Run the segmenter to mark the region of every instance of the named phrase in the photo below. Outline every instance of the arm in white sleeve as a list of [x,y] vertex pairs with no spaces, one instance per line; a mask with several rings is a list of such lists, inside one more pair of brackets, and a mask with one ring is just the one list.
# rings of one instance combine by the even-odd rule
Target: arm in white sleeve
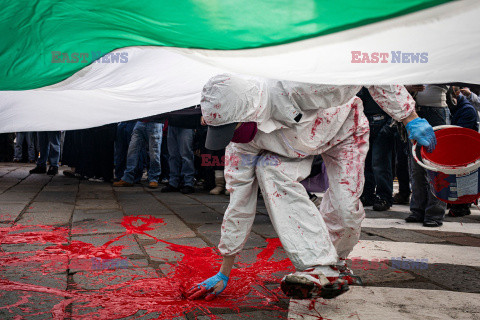
[[404,86],[398,85],[384,85],[380,86],[373,86],[367,87],[372,97],[384,111],[397,121],[401,121],[409,117],[415,110],[415,101]]

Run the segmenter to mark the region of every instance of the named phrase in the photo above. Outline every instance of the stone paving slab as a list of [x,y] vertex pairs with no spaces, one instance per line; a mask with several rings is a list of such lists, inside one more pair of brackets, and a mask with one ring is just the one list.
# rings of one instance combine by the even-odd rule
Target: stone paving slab
[[124,217],[123,212],[117,210],[107,209],[95,209],[93,210],[74,210],[72,222],[72,234],[85,234],[108,233],[120,233],[125,232],[125,228],[121,224],[123,217]]
[[199,204],[199,201],[195,200],[195,199],[182,194],[177,192],[169,193],[161,193],[159,189],[152,191],[150,191],[152,195],[163,203],[169,206],[170,205],[183,204],[181,205],[192,204]]
[[23,214],[21,218],[18,222],[18,224],[23,225],[57,225],[61,226],[69,224],[73,210],[73,205],[65,205],[63,209],[58,210],[52,209],[43,211],[37,211],[36,209],[28,210]]
[[[219,317],[224,320],[248,319],[253,320],[279,319],[285,319],[287,315],[287,312],[273,310],[271,311],[259,311],[243,312],[239,314],[238,313],[228,314],[215,314]],[[195,319],[202,320],[210,320],[212,317],[204,316],[199,316]]]
[[[162,242],[158,242],[151,245],[145,245],[144,247],[151,260],[161,262],[170,262],[179,261],[183,258],[184,254],[174,251],[168,248],[168,244]],[[169,242],[176,244],[190,246],[198,248],[203,248],[208,246],[204,241],[197,237],[191,238],[171,239]]]
[[51,310],[65,300],[63,297],[51,294],[23,291],[4,291],[0,289],[0,298],[2,306],[9,306],[5,308],[0,308],[0,319],[20,319],[43,320],[52,319],[53,315]]
[[[159,239],[165,240],[183,238],[191,238],[196,237],[195,232],[191,230],[188,226],[175,215],[166,215],[161,217],[164,221],[166,225],[156,225],[154,230],[148,231],[146,233]],[[152,238],[143,234],[138,234],[139,239],[147,240]]]
[[192,198],[198,201],[198,202],[210,204],[211,203],[229,203],[229,196],[223,195],[213,195],[202,193],[196,193],[194,194],[189,194],[188,197]]
[[43,191],[39,193],[35,199],[36,202],[56,202],[71,203],[71,204],[75,203],[76,197],[76,192],[70,191]]
[[390,259],[398,257],[403,257],[407,259],[428,259],[428,263],[450,263],[455,260],[455,264],[460,265],[480,267],[480,250],[475,247],[458,246],[442,244],[431,244],[400,242],[393,242],[377,241],[361,240],[354,248],[349,257],[361,257],[368,260],[375,259]]
[[[219,243],[220,239],[221,225],[219,224],[204,224],[196,230],[205,237],[211,244],[215,246]],[[254,233],[250,233],[250,234],[245,244],[244,248],[247,249],[261,247],[265,247],[267,244],[265,239]]]
[[17,192],[13,190],[9,190],[0,195],[0,203],[10,203],[15,202],[13,203],[24,202],[30,202],[36,195],[36,193],[23,193]]
[[187,221],[191,224],[200,224],[221,223],[223,220],[223,216],[215,211],[203,205],[171,205],[170,208],[185,221]]
[[119,209],[119,205],[118,204],[115,200],[111,199],[112,200],[98,199],[79,199],[76,201],[75,208],[78,209],[84,210],[93,209]]
[[[392,228],[415,230],[426,230],[421,223],[407,223],[402,219],[385,219],[379,218],[377,219],[367,218],[363,220],[362,225],[363,228]],[[448,232],[457,232],[473,234],[480,234],[480,223],[472,223],[450,222],[444,222],[443,226],[434,229],[436,230]]]
[[4,222],[7,221],[14,221],[19,215],[28,203],[28,202],[23,202],[18,203],[2,203],[0,206],[0,221]]
[[126,215],[151,215],[158,216],[175,214],[170,210],[168,209],[154,198],[155,197],[151,197],[147,199],[141,199],[143,198],[137,199],[133,198],[129,201],[123,201],[119,202],[122,208]]
[[445,240],[431,236],[418,232],[411,230],[400,229],[392,228],[362,228],[362,232],[364,232],[372,234],[395,241],[411,242],[428,243],[438,243],[445,242]]
[[147,268],[125,269],[120,269],[95,272],[97,271],[85,272],[78,272],[73,275],[73,279],[76,284],[80,287],[87,290],[91,290],[100,289],[104,288],[108,286],[122,283],[136,279],[154,278],[158,278],[158,275],[154,269],[146,267]]
[[348,292],[332,300],[319,299],[314,302],[307,300],[291,300],[288,319],[330,319],[334,320],[343,319],[365,319],[374,320],[397,319],[427,320],[440,319],[467,319],[476,320],[480,314],[480,302],[478,294],[444,291],[378,287],[355,287]]
[[442,287],[452,291],[480,293],[480,273],[477,269],[466,266],[446,264],[429,264],[427,269],[415,269],[409,270],[413,273],[421,276],[442,286]]
[[[139,256],[143,256],[143,254],[133,235],[125,235],[110,245],[113,246],[123,246],[121,253],[122,256],[127,257],[132,255]],[[72,236],[72,241],[80,241],[86,243],[92,244],[96,247],[100,247],[112,240],[124,234],[120,233],[120,234],[91,235]]]

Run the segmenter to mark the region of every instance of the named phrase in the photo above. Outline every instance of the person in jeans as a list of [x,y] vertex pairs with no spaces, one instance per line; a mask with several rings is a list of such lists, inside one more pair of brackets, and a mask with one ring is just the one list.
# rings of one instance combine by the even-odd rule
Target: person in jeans
[[158,188],[158,182],[161,172],[161,161],[160,163],[162,134],[163,124],[155,122],[150,119],[145,119],[137,122],[134,128],[128,150],[126,168],[123,176],[121,180],[113,183],[113,187],[129,187],[133,186],[135,180],[139,159],[148,142],[150,161],[150,166],[148,170],[148,188]]
[[[194,177],[195,173],[193,143],[195,130],[200,124],[200,118],[199,107],[194,107],[182,112],[191,111],[191,114],[186,113],[182,114],[172,114],[168,116],[168,132],[167,141],[169,156],[169,168],[170,172],[168,185],[162,188],[161,192],[174,192],[179,191],[185,194],[195,193],[194,184],[195,180]],[[181,184],[183,180],[183,186]]]
[[[443,221],[446,209],[446,203],[439,200],[434,196],[427,178],[426,170],[418,165],[410,153],[409,159],[410,161],[412,193],[410,204],[410,214],[405,220],[410,223],[420,222],[426,227],[438,227],[443,225]],[[416,109],[418,116],[427,120],[429,124],[433,127],[450,123],[449,115],[450,115],[446,100],[446,95],[448,88],[446,85],[415,85],[413,86],[406,86],[407,90],[415,97],[417,104]],[[410,151],[412,147],[412,143],[410,141]]]
[[23,155],[23,144],[26,139],[28,151],[28,159],[30,163],[34,163],[36,159],[35,153],[34,136],[34,132],[17,132],[16,135],[15,149],[14,162],[18,162],[22,161]]
[[389,209],[392,205],[393,182],[392,161],[394,146],[394,136],[396,128],[392,126],[393,119],[384,112],[371,96],[367,89],[364,86],[357,96],[361,98],[364,105],[364,112],[369,122],[370,132],[369,142],[370,146],[365,162],[365,184],[361,199],[364,206],[368,206],[373,205],[374,211],[384,211]]
[[[37,161],[36,167],[29,172],[32,174],[39,174],[46,173],[49,175],[56,175],[58,172],[58,167],[60,155],[60,145],[61,131],[50,131],[46,132],[37,132],[37,137],[39,145],[40,155]],[[47,160],[51,163],[47,172],[46,166]]]
[[[120,181],[124,174],[126,168],[127,162],[127,158],[128,150],[134,128],[136,124],[137,120],[132,120],[118,123],[117,127],[114,151],[115,175],[115,181]],[[135,171],[135,177],[134,182],[140,181],[143,171],[143,164],[146,153],[142,151],[139,155],[140,157],[137,163],[137,167]]]

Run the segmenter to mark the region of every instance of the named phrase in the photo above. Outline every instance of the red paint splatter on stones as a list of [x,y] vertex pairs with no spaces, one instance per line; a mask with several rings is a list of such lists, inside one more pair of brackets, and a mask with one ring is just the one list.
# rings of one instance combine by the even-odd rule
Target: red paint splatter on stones
[[[177,262],[169,262],[161,265],[165,277],[158,277],[146,272],[142,275],[142,269],[122,269],[88,270],[84,268],[79,271],[85,277],[101,285],[100,289],[84,290],[80,285],[64,290],[32,283],[26,278],[24,283],[17,280],[13,281],[4,276],[0,276],[0,288],[4,291],[14,291],[19,294],[18,300],[1,307],[12,314],[25,313],[29,310],[28,306],[35,303],[34,296],[41,294],[60,299],[50,310],[35,311],[37,315],[43,315],[55,319],[63,319],[70,316],[67,310],[72,309],[71,317],[77,319],[114,319],[151,314],[160,319],[169,319],[192,313],[197,317],[206,315],[212,319],[219,318],[212,313],[212,309],[225,308],[238,312],[243,308],[251,307],[257,310],[284,310],[279,300],[286,297],[281,293],[278,284],[280,279],[285,273],[292,272],[294,268],[288,259],[275,259],[275,254],[281,246],[279,239],[267,239],[267,247],[258,249],[259,252],[252,262],[239,261],[232,271],[228,287],[217,299],[208,302],[203,300],[186,300],[181,293],[196,284],[217,273],[221,263],[221,257],[213,247],[199,248],[171,243],[152,236],[147,232],[166,224],[163,220],[150,216],[126,216],[121,223],[126,229],[125,233],[99,246],[79,241],[68,241],[68,230],[43,226],[34,226],[39,231],[32,231],[22,227],[2,228],[0,236],[0,244],[21,243],[33,245],[52,244],[34,251],[16,252],[0,251],[0,271],[11,270],[21,267],[33,274],[41,272],[48,277],[52,277],[63,268],[63,272],[72,267],[72,261],[80,260],[87,262],[96,259],[104,260],[125,259],[122,255],[127,246],[113,246],[115,242],[121,239],[136,245],[134,234],[144,234],[158,242],[166,243],[168,249],[181,256],[181,260]],[[274,284],[274,289],[266,287],[270,284]],[[24,238],[21,231],[26,231]]]

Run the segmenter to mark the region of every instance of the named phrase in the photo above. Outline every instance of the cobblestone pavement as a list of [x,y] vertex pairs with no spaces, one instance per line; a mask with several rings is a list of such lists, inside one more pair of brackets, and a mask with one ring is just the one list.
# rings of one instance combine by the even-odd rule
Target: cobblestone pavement
[[228,319],[480,319],[480,212],[475,208],[470,216],[459,218],[447,218],[443,228],[427,229],[418,224],[406,224],[403,220],[408,214],[408,206],[395,206],[387,212],[375,212],[367,208],[361,239],[350,257],[353,270],[364,279],[365,287],[352,287],[349,292],[334,300],[289,301],[279,290],[278,282],[291,268],[282,249],[275,240],[277,236],[269,220],[263,201],[259,199],[258,212],[252,232],[240,257],[228,289],[214,302],[193,302],[182,299],[181,290],[217,268],[219,261],[214,249],[219,240],[222,216],[228,204],[228,196],[212,196],[201,190],[191,195],[176,193],[165,194],[140,184],[130,188],[113,188],[111,184],[73,179],[63,176],[29,175],[30,164],[0,164],[0,319],[208,319],[216,317]]

